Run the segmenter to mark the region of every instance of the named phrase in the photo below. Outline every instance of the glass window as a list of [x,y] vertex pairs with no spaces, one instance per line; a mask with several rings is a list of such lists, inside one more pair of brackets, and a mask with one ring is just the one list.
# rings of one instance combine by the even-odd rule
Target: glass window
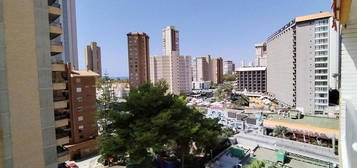
[[83,121],[83,116],[79,116],[78,119],[78,121]]

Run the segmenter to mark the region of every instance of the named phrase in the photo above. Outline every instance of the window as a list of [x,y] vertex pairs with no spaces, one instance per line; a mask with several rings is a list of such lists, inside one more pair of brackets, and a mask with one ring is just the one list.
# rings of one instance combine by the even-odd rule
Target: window
[[84,128],[84,126],[83,125],[79,125],[78,129],[81,130],[85,129]]
[[76,88],[76,92],[79,93],[83,90],[79,87],[80,88]]
[[83,116],[78,116],[78,121],[83,121]]
[[82,135],[78,138],[83,139],[84,137]]
[[81,106],[77,107],[77,111],[80,112],[84,111],[83,110],[83,108],[84,107]]
[[82,97],[78,97],[76,98],[78,102],[82,102],[83,100],[83,98]]

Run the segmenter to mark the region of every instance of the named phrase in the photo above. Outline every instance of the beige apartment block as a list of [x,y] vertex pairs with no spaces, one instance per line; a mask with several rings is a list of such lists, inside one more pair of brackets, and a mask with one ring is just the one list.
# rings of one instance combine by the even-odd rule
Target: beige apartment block
[[215,58],[211,60],[210,67],[211,65],[210,69],[211,67],[210,74],[210,78],[213,83],[218,84],[223,82],[223,60],[220,56],[219,58]]
[[150,65],[149,44],[149,37],[147,34],[143,33],[136,32],[132,32],[127,34],[128,42],[128,51],[129,73],[129,82],[131,87],[135,87],[135,88],[139,86],[149,82],[150,80]]
[[191,56],[180,56],[179,49],[179,31],[172,26],[168,26],[162,31],[163,37],[163,56],[154,56],[150,58],[150,74],[151,82],[156,83],[161,80],[166,81],[169,87],[169,92],[174,94],[187,93],[191,92],[191,83],[192,79],[191,64]]
[[101,76],[102,74],[101,57],[101,49],[97,44],[96,42],[91,42],[90,44],[86,46],[84,51],[85,55],[85,61],[86,69],[89,70],[93,71],[97,73]]
[[8,167],[21,168],[28,167],[45,168],[43,167],[53,168],[57,167],[56,152],[55,125],[53,111],[53,106],[51,72],[52,71],[50,49],[61,51],[61,46],[50,46],[50,41],[49,36],[60,32],[60,28],[52,28],[50,33],[49,18],[50,15],[57,15],[60,9],[48,5],[47,1],[41,0],[28,0],[24,1],[2,0],[0,3],[0,106],[0,167]]

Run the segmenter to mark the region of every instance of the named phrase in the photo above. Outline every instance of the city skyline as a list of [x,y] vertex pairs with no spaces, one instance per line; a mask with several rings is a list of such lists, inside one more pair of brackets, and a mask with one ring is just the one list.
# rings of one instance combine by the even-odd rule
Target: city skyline
[[[146,32],[150,37],[150,56],[161,55],[161,29],[167,26],[175,26],[182,32],[181,43],[181,51],[182,55],[189,55],[193,57],[203,56],[208,54],[214,57],[221,57],[225,60],[232,60],[238,67],[242,60],[254,61],[255,55],[255,50],[254,45],[263,41],[277,29],[284,25],[287,21],[295,17],[315,13],[322,11],[331,11],[329,4],[322,1],[318,1],[308,2],[312,5],[306,6],[307,1],[298,1],[288,2],[282,1],[276,6],[269,5],[268,2],[260,2],[256,1],[242,2],[227,1],[227,3],[211,2],[204,3],[183,1],[179,3],[176,1],[164,1],[169,5],[175,4],[178,8],[182,8],[186,12],[178,12],[168,13],[168,9],[164,8],[160,0],[147,2],[131,1],[106,1],[106,3],[101,3],[94,1],[88,2],[81,0],[76,1],[77,11],[78,48],[82,48],[88,43],[95,40],[102,48],[102,57],[103,74],[107,73],[111,76],[128,76],[126,32]],[[82,50],[78,51],[80,65],[80,69],[84,69],[84,54]],[[260,9],[251,16],[247,14],[256,7]],[[142,12],[132,13],[133,9],[132,6],[139,9]],[[221,8],[214,11],[208,9],[215,8],[218,4]],[[237,33],[233,37],[225,38],[233,32]],[[201,4],[201,8],[196,7]],[[102,9],[107,9],[104,13]]]

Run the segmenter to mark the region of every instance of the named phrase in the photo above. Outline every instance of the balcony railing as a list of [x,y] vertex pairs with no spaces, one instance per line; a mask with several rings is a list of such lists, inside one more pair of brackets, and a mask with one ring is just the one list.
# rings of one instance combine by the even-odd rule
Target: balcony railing
[[68,131],[62,131],[64,132],[60,131],[59,132],[57,131],[62,129],[56,129],[56,139],[64,138],[65,137],[69,137],[70,136],[70,132]]
[[55,120],[57,120],[68,119],[70,115],[69,114],[68,112],[55,112]]

